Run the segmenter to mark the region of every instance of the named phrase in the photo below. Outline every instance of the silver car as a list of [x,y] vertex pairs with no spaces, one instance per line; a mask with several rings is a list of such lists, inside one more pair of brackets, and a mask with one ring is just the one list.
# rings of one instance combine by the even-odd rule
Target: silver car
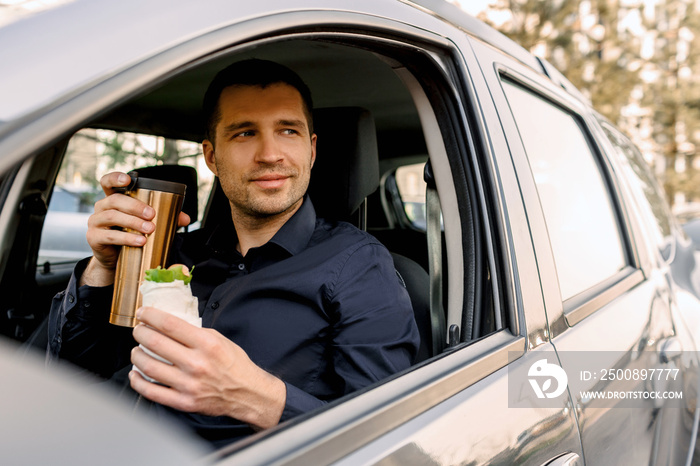
[[[216,464],[530,464],[534,465],[613,464],[690,464],[695,450],[700,416],[697,344],[700,334],[700,278],[693,245],[676,223],[637,149],[550,65],[447,2],[436,0],[262,0],[244,4],[221,0],[76,0],[0,28],[0,291],[0,333],[24,346],[0,353],[4,373],[0,401],[3,415],[0,460],[3,464],[125,464],[199,461]],[[297,71],[313,91],[318,123],[318,167],[314,167],[312,193],[324,215],[351,221],[375,235],[390,251],[411,295],[422,339],[421,355],[409,370],[219,451],[206,454],[196,440],[172,426],[158,425],[108,387],[70,369],[35,370],[33,353],[46,351],[45,317],[53,295],[67,284],[71,267],[36,266],[42,229],[46,229],[48,199],[62,175],[66,147],[79,131],[107,131],[116,142],[124,134],[156,136],[158,151],[175,141],[202,141],[199,107],[207,85],[216,72],[232,62],[251,57],[275,60]],[[220,197],[215,186],[200,193],[203,229],[219,222]],[[345,178],[350,186],[371,184],[356,211],[337,190]],[[418,164],[425,180],[397,180],[397,170]],[[83,158],[84,177],[99,179],[103,165]],[[356,125],[348,106],[370,116],[371,125]],[[106,142],[94,145],[94,157],[106,157]]]

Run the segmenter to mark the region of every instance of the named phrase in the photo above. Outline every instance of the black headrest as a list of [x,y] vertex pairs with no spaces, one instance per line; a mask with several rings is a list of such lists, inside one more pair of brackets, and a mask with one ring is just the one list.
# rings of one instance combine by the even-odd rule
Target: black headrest
[[313,168],[308,192],[319,217],[344,220],[358,209],[366,197],[376,190],[379,185],[378,153],[375,126],[373,118],[369,111],[359,107],[335,107],[314,109],[314,131],[317,135],[317,157]]
[[198,176],[194,167],[182,165],[159,165],[139,168],[132,170],[138,173],[139,177],[150,178],[166,181],[181,183],[186,185],[186,191],[182,210],[189,215],[191,219],[191,223],[196,222],[198,218]]

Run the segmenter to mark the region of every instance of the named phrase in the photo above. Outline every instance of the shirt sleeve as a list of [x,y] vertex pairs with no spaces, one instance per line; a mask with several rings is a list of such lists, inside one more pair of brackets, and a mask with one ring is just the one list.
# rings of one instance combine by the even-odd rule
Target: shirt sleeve
[[419,336],[409,295],[395,270],[391,256],[385,247],[377,243],[366,243],[354,250],[343,264],[331,289],[331,304],[335,321],[332,343],[332,354],[335,372],[343,385],[343,394],[349,393],[410,367],[418,351]]
[[68,361],[104,378],[109,378],[118,370],[129,364],[131,350],[136,344],[131,334],[131,328],[115,326],[109,323],[109,315],[113,291],[113,286],[101,287],[78,286],[79,280],[89,261],[85,259],[77,264],[66,289],[54,296],[49,314],[49,360],[59,359]]
[[284,381],[286,388],[286,397],[285,406],[280,421],[282,422],[322,406],[327,403],[306,392]]

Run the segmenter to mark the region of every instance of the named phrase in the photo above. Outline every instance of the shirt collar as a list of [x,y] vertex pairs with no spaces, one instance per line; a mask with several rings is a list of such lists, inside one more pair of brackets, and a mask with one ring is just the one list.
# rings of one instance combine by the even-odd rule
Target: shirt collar
[[269,242],[276,244],[284,249],[292,255],[295,255],[303,251],[311,238],[315,228],[316,220],[316,214],[312,203],[308,195],[304,197],[302,204],[295,214],[281,227]]
[[[306,195],[299,209],[277,232],[269,241],[267,244],[275,244],[287,251],[291,256],[300,253],[307,245],[314,231],[316,222],[316,213],[310,198]],[[237,234],[229,217],[228,221],[221,222],[214,230],[208,240],[206,244],[216,252],[221,253],[233,253],[235,250]]]

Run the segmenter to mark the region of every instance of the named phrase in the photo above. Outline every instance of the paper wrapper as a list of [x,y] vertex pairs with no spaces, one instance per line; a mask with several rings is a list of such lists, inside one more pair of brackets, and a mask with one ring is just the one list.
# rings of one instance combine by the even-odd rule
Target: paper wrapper
[[[198,304],[198,299],[192,295],[191,288],[181,280],[165,283],[159,283],[145,280],[142,284],[140,288],[142,296],[142,305],[156,308],[162,310],[182,319],[195,326],[201,327],[201,319],[199,315]],[[149,350],[142,345],[139,346],[149,355],[165,363],[170,364],[170,362]],[[152,382],[159,383],[146,375],[133,365],[134,370],[138,371],[144,378]]]

